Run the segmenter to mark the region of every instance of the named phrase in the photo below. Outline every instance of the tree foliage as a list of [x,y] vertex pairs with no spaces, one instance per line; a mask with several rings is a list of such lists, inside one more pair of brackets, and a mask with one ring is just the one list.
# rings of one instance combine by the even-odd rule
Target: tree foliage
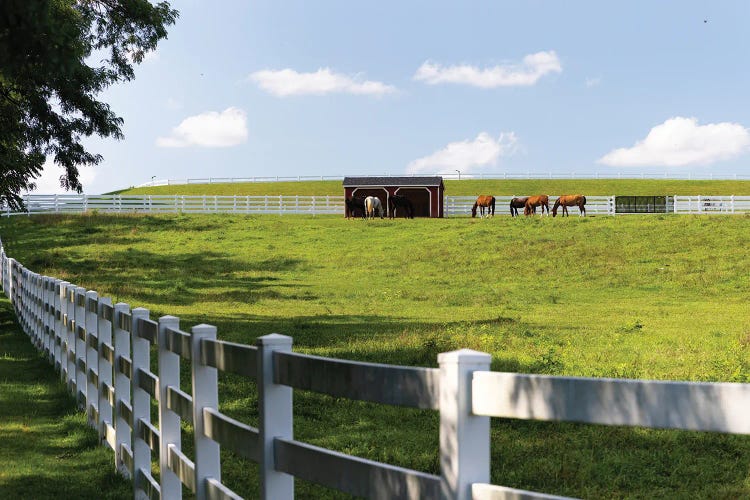
[[41,173],[46,157],[50,155],[63,170],[60,181],[62,187],[81,193],[78,166],[98,164],[102,159],[101,155],[86,151],[81,142],[82,138],[93,135],[122,139],[122,121],[106,103],[98,101],[96,97],[104,89],[114,83],[134,79],[133,65],[141,62],[145,54],[155,49],[159,40],[167,37],[166,28],[177,20],[178,13],[166,2],[153,4],[146,0],[1,0],[0,5],[0,199],[14,207],[22,206],[21,192],[35,188],[34,181]]

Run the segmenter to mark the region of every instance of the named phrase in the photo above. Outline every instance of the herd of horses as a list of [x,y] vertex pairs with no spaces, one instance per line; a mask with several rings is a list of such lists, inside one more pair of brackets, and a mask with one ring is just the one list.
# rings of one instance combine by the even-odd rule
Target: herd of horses
[[[517,197],[512,198],[510,202],[510,212],[512,217],[519,216],[518,209],[524,208],[524,215],[528,216],[536,214],[537,207],[540,207],[542,215],[550,212],[548,195],[535,195],[537,196]],[[577,206],[580,212],[578,216],[585,216],[586,212],[585,207],[586,201],[586,197],[579,194],[573,195],[562,195],[558,197],[554,204],[552,211],[552,216],[555,217],[559,207],[562,207],[562,216],[569,216],[568,207]],[[478,207],[479,208],[481,217],[485,217],[485,208],[487,211],[487,217],[494,216],[496,200],[494,196],[480,195],[476,201],[472,208],[472,217],[476,217]]]
[[[345,197],[346,213],[347,218],[356,217],[359,211],[364,219],[375,218],[377,213],[382,220],[384,216],[384,211],[381,200],[375,196],[369,196],[365,198],[357,197]],[[515,197],[510,200],[510,214],[514,217],[519,215],[518,209],[523,208],[526,216],[535,215],[538,206],[542,215],[550,213],[548,194],[535,196]],[[580,194],[562,195],[557,198],[553,206],[552,213],[553,218],[557,215],[558,208],[562,206],[562,216],[569,216],[568,207],[578,206],[579,210],[579,216],[585,216],[586,197]],[[414,218],[414,207],[411,201],[407,197],[398,195],[390,195],[388,199],[389,211],[388,209],[389,218],[396,218],[399,209],[403,210],[407,218]],[[472,217],[476,217],[478,208],[481,217],[487,217],[494,216],[496,200],[494,196],[486,195],[479,195],[471,210]]]

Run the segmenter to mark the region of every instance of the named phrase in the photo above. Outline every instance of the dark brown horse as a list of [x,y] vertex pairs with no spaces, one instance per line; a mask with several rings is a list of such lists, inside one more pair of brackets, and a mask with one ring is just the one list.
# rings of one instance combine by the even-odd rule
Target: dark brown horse
[[510,211],[512,217],[518,216],[518,208],[525,208],[525,205],[529,197],[513,197],[510,202]]
[[394,219],[397,215],[397,209],[403,208],[405,212],[405,217],[410,218],[414,218],[414,208],[412,202],[406,196],[396,195],[392,195],[388,198],[389,212],[389,217]]
[[553,217],[555,217],[557,212],[558,207],[563,206],[562,216],[570,215],[568,213],[567,207],[572,206],[577,206],[580,212],[578,216],[585,216],[586,212],[585,207],[586,201],[586,197],[577,193],[576,195],[561,195],[555,202],[553,208]]
[[536,207],[541,207],[541,215],[544,215],[546,208],[547,215],[549,215],[549,199],[547,195],[529,196],[524,207],[524,215],[531,215],[536,213]]
[[346,211],[345,215],[347,219],[351,217],[356,217],[356,211],[359,210],[363,219],[365,216],[365,209],[364,198],[360,198],[356,197],[348,198],[345,197],[345,201]]
[[477,199],[475,203],[472,208],[472,217],[476,217],[477,207],[479,207],[480,211],[481,217],[484,217],[485,207],[487,210],[487,216],[494,216],[496,198],[494,196],[486,195],[480,195]]

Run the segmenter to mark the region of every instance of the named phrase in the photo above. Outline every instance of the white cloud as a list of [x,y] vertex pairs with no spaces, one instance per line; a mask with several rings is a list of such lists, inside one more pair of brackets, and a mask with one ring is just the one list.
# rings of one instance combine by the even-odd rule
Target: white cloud
[[484,88],[490,88],[514,86],[530,86],[536,84],[541,77],[550,73],[559,73],[563,70],[561,63],[554,50],[526,55],[521,65],[513,64],[499,65],[482,69],[475,66],[467,65],[444,66],[426,61],[416,72],[413,79],[432,85],[444,83],[464,84]]
[[595,77],[593,78],[586,78],[585,83],[585,87],[590,88],[600,85],[602,80],[601,77]]
[[[34,181],[38,187],[29,193],[34,194],[78,194],[74,191],[67,191],[60,186],[59,178],[64,173],[64,169],[53,162],[52,158],[48,158],[43,165],[43,170],[41,176]],[[84,166],[78,166],[79,174],[79,180],[83,186],[85,192],[89,191],[87,188],[91,185],[96,177],[96,166]]]
[[231,107],[221,112],[207,112],[184,119],[177,127],[173,128],[170,136],[157,138],[156,145],[162,147],[185,147],[189,146],[210,147],[225,147],[234,146],[246,142],[248,134],[246,113],[240,109]]
[[359,75],[350,76],[334,73],[328,68],[322,68],[313,73],[299,73],[293,69],[273,70],[265,70],[254,72],[247,78],[256,83],[261,89],[278,97],[283,97],[297,95],[323,95],[333,93],[345,93],[357,95],[370,95],[379,96],[395,92],[395,87],[376,81],[362,80]]
[[699,125],[697,118],[674,117],[652,128],[645,139],[637,142],[633,147],[616,149],[601,157],[597,162],[608,166],[629,167],[657,166],[676,167],[694,165],[705,165],[739,156],[750,149],[750,130],[737,123],[724,122],[715,124]]
[[488,166],[494,166],[500,158],[510,156],[515,152],[518,140],[514,132],[503,133],[496,139],[486,132],[481,132],[475,139],[450,143],[443,148],[429,155],[410,162],[407,167],[407,173],[411,174],[426,173],[454,173],[456,169],[464,173],[469,173]]

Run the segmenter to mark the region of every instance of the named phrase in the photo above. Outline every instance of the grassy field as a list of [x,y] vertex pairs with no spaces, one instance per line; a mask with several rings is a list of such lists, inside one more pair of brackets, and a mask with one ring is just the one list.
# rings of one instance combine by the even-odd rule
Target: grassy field
[[[341,217],[265,216],[177,216],[110,217],[19,217],[0,221],[0,233],[8,254],[36,272],[59,277],[124,302],[151,309],[153,318],[167,313],[181,317],[183,329],[202,322],[218,325],[220,338],[246,344],[271,331],[294,336],[295,349],[314,354],[385,363],[436,366],[437,353],[463,347],[492,353],[494,370],[586,376],[709,381],[750,382],[750,254],[750,217],[682,216],[486,219],[345,220]],[[493,419],[492,428],[492,482],[519,488],[585,498],[750,498],[750,437]],[[438,414],[351,402],[295,390],[295,438],[333,449],[432,473],[438,473]],[[221,377],[221,410],[252,425],[257,421],[255,386],[236,377]],[[254,466],[226,455],[223,476],[228,485],[250,499],[258,495]],[[323,489],[297,481],[299,498],[338,497]]]
[[113,452],[99,444],[96,432],[86,424],[85,415],[77,410],[73,399],[50,367],[20,330],[10,303],[3,297],[0,301],[0,498],[13,499],[75,498],[84,499],[118,499],[133,498],[132,485],[114,472]]
[[[452,196],[464,196],[484,194],[499,196],[538,194],[543,193],[556,196],[561,194],[580,193],[590,196],[633,195],[651,195],[655,196],[670,195],[750,195],[750,181],[702,181],[639,179],[615,179],[543,180],[445,180],[445,194]],[[341,181],[313,181],[309,182],[297,182],[198,184],[125,189],[117,192],[123,194],[154,194],[211,195],[320,195],[341,196],[343,192]]]

